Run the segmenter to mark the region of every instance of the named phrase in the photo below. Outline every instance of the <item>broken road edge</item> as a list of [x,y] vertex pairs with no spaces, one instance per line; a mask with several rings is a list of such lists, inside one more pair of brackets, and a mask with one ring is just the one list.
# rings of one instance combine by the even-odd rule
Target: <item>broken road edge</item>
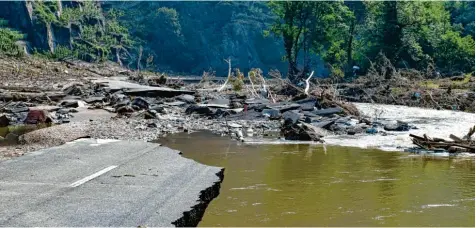
[[224,168],[221,168],[219,172],[215,174],[219,177],[219,181],[216,182],[211,186],[206,189],[201,191],[196,205],[192,206],[190,211],[183,212],[183,216],[171,223],[177,227],[196,227],[202,219],[204,215],[206,209],[211,201],[217,197],[218,197],[220,191],[221,185],[224,179]]

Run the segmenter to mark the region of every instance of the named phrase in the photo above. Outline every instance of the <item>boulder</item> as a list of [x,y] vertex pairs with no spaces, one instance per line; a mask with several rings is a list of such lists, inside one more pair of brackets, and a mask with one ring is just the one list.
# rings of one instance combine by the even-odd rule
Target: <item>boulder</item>
[[210,107],[206,106],[194,105],[190,105],[185,111],[186,114],[198,113],[199,114],[206,115],[210,115],[214,114],[213,110]]
[[389,131],[409,131],[411,128],[411,126],[407,123],[399,121],[398,120],[396,124],[388,124],[384,126],[384,130]]
[[9,123],[10,121],[7,116],[3,115],[1,115],[0,118],[0,127],[5,127],[9,126]]
[[195,101],[195,97],[191,95],[187,94],[183,94],[177,97],[176,98],[176,99],[187,103],[192,104],[196,103]]
[[122,106],[116,109],[116,111],[117,113],[122,114],[130,113],[134,112],[134,109],[130,106]]
[[301,117],[300,114],[293,111],[288,111],[282,114],[283,118],[285,121],[285,123],[291,124],[295,124],[299,121]]
[[82,84],[78,83],[74,83],[67,85],[63,87],[63,92],[68,95],[81,96],[83,93],[82,88]]
[[262,116],[267,116],[268,118],[273,120],[281,118],[281,114],[280,114],[279,110],[273,109],[266,109],[262,110]]
[[135,97],[131,104],[131,105],[136,106],[140,109],[149,109],[149,102],[144,99],[140,97]]
[[148,110],[144,112],[144,118],[147,119],[155,119],[157,116],[157,112],[154,110]]
[[306,123],[301,122],[295,123],[297,124],[292,124],[289,122],[285,122],[281,128],[281,133],[285,138],[287,140],[311,141],[318,141],[322,142],[321,138],[329,134],[326,130],[314,126]]
[[152,105],[149,108],[149,110],[153,110],[158,113],[162,113],[165,114],[166,112],[164,107],[159,105],[154,105],[156,104]]
[[64,100],[60,102],[60,105],[64,107],[75,108],[79,107],[79,103],[78,100]]
[[29,110],[29,111],[26,118],[24,122],[26,124],[32,124],[47,123],[51,123],[52,121],[52,120],[49,116],[48,112],[46,110],[36,109],[31,109],[33,110]]
[[91,97],[84,99],[85,102],[89,104],[94,103],[103,102],[104,98],[105,97]]

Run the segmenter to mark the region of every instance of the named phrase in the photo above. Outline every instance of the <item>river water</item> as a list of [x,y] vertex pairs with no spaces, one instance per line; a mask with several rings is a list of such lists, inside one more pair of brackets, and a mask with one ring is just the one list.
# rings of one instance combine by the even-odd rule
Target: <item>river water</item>
[[182,151],[184,156],[204,164],[225,167],[225,178],[220,190],[220,194],[208,207],[200,226],[468,226],[475,227],[475,169],[474,156],[466,156],[455,158],[416,155],[403,152],[396,152],[412,146],[408,133],[445,138],[450,134],[462,136],[474,123],[475,115],[470,113],[432,110],[389,105],[355,104],[362,113],[384,123],[399,120],[407,121],[419,128],[407,132],[390,134],[386,136],[374,135],[352,136],[331,136],[325,138],[326,146],[315,144],[285,144],[281,141],[271,141],[247,139],[247,143],[239,143],[226,137],[218,137],[210,133],[199,133],[172,135],[159,141],[165,145]]
[[160,143],[183,152],[184,156],[204,164],[225,167],[225,177],[220,190],[220,194],[208,207],[200,226],[471,226],[475,226],[475,180],[474,157],[464,159],[442,158],[437,159],[421,156],[413,156],[403,152],[388,152],[379,150],[348,147],[328,146],[324,149],[322,145],[288,145],[284,144],[272,145],[257,145],[241,144],[226,137],[218,137],[210,133],[175,134],[161,140]]

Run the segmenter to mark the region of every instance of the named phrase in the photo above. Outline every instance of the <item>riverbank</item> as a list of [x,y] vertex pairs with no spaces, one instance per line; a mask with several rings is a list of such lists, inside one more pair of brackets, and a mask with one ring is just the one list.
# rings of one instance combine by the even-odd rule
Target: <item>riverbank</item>
[[[401,113],[396,109],[389,109],[385,106],[374,105],[370,108],[361,110],[353,104],[339,98],[339,94],[324,84],[320,86],[312,85],[308,96],[303,96],[304,90],[276,79],[268,80],[253,86],[243,85],[242,91],[233,91],[233,82],[225,85],[204,80],[197,84],[185,84],[176,79],[167,81],[162,77],[148,73],[139,74],[110,63],[100,65],[81,62],[55,62],[30,58],[19,60],[0,58],[1,65],[5,66],[0,73],[1,80],[0,93],[0,122],[3,132],[0,139],[0,144],[9,146],[0,146],[0,152],[4,158],[20,156],[29,151],[60,145],[66,142],[85,137],[130,140],[152,141],[175,133],[201,131],[205,130],[242,141],[246,140],[259,141],[263,138],[313,141],[336,144],[352,142],[349,138],[358,137],[382,138],[388,141],[395,140],[396,131],[403,131],[403,135],[413,128],[418,128],[418,122],[409,124],[404,118],[396,115],[389,119],[382,116],[386,113]],[[24,133],[36,129],[31,127],[38,124],[55,126]],[[447,136],[446,130],[436,129],[427,130],[438,130]],[[459,135],[466,132],[450,132]],[[435,132],[423,132],[433,135]],[[357,142],[350,146],[359,146]],[[298,93],[293,96],[287,93]],[[471,122],[463,122],[469,126]],[[393,150],[402,148],[392,147]]]

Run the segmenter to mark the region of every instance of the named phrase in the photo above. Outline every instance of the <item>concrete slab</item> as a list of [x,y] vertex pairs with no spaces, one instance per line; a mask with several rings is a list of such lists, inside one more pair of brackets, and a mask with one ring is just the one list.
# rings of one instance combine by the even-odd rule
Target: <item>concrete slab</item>
[[194,91],[182,90],[178,90],[166,87],[161,87],[147,86],[134,83],[127,82],[119,80],[104,79],[94,80],[94,83],[100,84],[109,88],[112,92],[120,90],[124,90],[124,93],[132,95],[149,96],[173,97],[183,94],[194,94]]
[[197,226],[209,202],[218,195],[220,184],[223,178],[223,169],[218,167],[210,167],[182,157],[178,152],[157,144],[138,141],[128,141],[81,139],[64,145],[33,152],[22,157],[0,162],[0,226],[122,226]]

